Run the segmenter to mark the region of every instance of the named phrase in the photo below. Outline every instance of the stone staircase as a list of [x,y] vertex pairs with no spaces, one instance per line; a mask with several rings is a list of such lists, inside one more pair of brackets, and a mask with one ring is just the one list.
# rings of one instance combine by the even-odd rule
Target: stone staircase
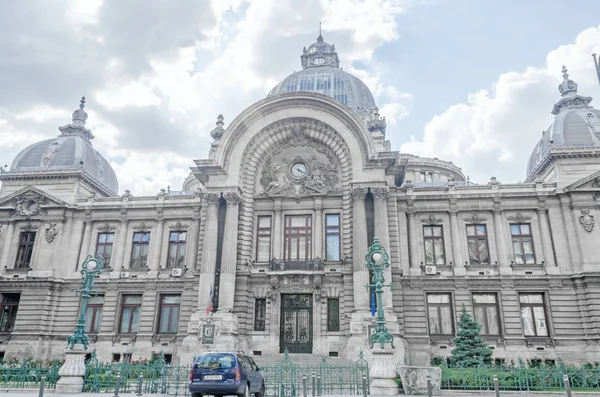
[[[316,366],[322,363],[323,357],[326,356],[315,354],[289,354],[288,356],[292,363],[299,365],[305,365]],[[273,355],[257,356],[252,356],[257,365],[271,365],[281,363],[284,359],[284,354],[277,354]],[[336,357],[327,357],[325,361],[329,364],[338,364],[345,365],[354,364],[354,362],[350,360]]]

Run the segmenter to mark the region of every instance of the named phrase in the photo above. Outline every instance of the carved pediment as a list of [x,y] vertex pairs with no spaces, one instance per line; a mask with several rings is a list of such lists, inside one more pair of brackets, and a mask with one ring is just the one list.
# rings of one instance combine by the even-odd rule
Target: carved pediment
[[566,187],[564,191],[596,191],[596,192],[600,191],[600,170]]
[[28,186],[1,199],[0,202],[0,207],[11,207],[11,217],[25,218],[27,219],[40,216],[46,214],[48,207],[63,207],[67,206],[67,203],[39,189],[32,186]]
[[297,125],[291,129],[288,139],[280,145],[267,157],[262,165],[261,177],[259,181],[264,193],[269,196],[278,196],[298,198],[316,194],[326,194],[331,191],[340,190],[340,168],[337,158],[328,147],[305,135],[301,127]]

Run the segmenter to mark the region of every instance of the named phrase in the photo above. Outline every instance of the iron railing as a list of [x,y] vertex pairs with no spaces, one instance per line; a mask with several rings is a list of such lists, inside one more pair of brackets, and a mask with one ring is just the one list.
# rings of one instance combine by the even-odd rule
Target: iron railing
[[58,371],[63,363],[55,362],[49,367],[41,367],[25,359],[23,363],[19,366],[4,366],[0,367],[0,388],[17,389],[39,389],[41,378],[45,375],[45,387],[53,390],[59,378]]

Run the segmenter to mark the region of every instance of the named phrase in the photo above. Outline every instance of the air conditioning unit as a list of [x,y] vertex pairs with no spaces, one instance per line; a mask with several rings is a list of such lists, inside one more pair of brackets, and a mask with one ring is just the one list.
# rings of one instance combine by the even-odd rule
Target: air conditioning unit
[[172,268],[171,275],[173,277],[181,277],[183,274],[183,269],[181,268],[174,268],[173,270]]
[[425,265],[425,273],[428,275],[436,275],[437,273],[437,271],[436,266],[431,265],[427,265],[426,267]]
[[120,272],[120,278],[128,278],[130,277],[130,273],[125,271],[121,271],[123,272]]

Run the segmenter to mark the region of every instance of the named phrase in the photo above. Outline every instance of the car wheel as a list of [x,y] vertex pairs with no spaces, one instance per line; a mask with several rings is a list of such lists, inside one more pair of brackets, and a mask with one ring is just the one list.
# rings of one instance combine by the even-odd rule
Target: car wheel
[[243,393],[239,395],[241,396],[239,397],[250,397],[250,391],[249,393],[250,387],[248,383],[245,388]]
[[255,397],[264,397],[265,395],[265,387],[264,382],[261,386],[260,391],[257,393],[255,393]]

